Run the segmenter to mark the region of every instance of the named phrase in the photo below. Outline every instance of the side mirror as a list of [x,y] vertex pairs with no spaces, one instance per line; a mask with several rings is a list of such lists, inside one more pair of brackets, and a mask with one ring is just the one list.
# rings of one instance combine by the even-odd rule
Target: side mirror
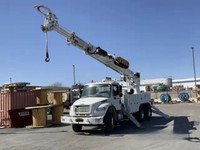
[[119,96],[122,97],[124,95],[121,93],[119,93]]

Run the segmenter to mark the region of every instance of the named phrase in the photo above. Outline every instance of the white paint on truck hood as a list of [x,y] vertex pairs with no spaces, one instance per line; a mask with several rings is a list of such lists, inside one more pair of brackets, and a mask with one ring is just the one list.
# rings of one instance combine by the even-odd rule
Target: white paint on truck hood
[[79,100],[75,101],[73,105],[77,106],[78,105],[90,105],[103,101],[108,99],[109,98],[101,97],[89,97],[85,98],[80,98]]

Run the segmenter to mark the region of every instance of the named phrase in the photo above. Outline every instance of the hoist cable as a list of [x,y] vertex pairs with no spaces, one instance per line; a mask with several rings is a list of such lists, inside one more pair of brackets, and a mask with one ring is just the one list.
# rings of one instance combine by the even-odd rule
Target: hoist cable
[[48,62],[50,61],[48,50],[48,41],[47,32],[45,32],[45,36],[46,46],[46,56],[45,61]]

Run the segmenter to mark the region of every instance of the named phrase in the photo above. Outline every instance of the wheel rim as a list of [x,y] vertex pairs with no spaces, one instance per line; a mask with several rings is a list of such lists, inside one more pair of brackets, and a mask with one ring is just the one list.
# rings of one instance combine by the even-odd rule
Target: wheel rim
[[112,115],[111,120],[111,126],[113,129],[114,125],[114,119]]
[[148,117],[151,117],[151,111],[148,107]]
[[141,119],[144,119],[144,115],[145,115],[143,110],[141,110],[141,114],[140,115]]

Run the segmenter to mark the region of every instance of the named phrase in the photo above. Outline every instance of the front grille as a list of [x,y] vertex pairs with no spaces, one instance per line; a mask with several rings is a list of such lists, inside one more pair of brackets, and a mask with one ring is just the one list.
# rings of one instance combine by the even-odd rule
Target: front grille
[[89,105],[82,105],[80,106],[75,106],[75,113],[78,114],[85,114],[89,113],[90,109],[89,110]]

